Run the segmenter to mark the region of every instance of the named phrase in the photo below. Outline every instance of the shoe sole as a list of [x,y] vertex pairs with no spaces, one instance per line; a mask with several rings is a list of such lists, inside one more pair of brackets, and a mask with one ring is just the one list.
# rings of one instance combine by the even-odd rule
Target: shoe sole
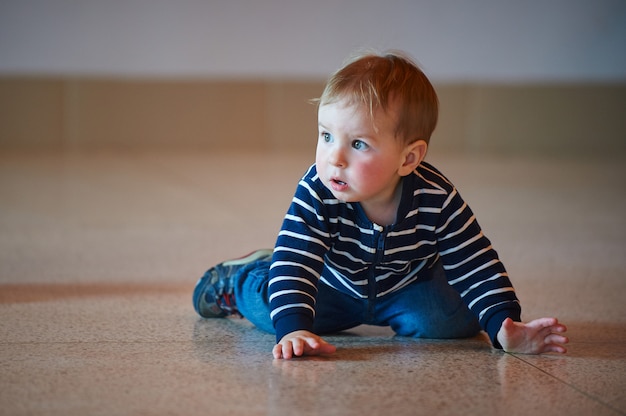
[[271,256],[274,250],[268,249],[261,249],[252,252],[240,258],[230,260],[220,263],[225,266],[234,266],[241,265],[257,261],[265,257]]

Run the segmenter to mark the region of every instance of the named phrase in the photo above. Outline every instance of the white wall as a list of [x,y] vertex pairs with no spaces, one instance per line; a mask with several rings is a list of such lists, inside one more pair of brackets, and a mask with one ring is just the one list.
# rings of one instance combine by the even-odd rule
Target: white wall
[[0,74],[25,74],[226,77],[325,77],[340,65],[346,56],[358,48],[403,49],[416,58],[433,79],[448,81],[626,81],[626,1],[622,0],[346,0],[82,0],[0,0]]

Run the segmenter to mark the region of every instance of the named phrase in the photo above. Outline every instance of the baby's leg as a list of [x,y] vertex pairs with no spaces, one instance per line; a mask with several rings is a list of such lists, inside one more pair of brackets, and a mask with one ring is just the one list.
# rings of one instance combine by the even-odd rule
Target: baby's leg
[[266,332],[275,333],[272,322],[270,318],[270,312],[268,290],[270,261],[259,261],[243,267],[235,277],[235,297],[239,311],[242,315],[258,328]]
[[348,296],[325,284],[320,282],[318,285],[318,292],[315,309],[316,309],[313,331],[319,335],[335,333],[353,328],[359,325],[363,322],[363,317],[367,306],[365,302]]
[[382,324],[389,324],[398,335],[425,338],[463,338],[475,336],[481,329],[476,317],[467,307],[462,300],[458,292],[451,287],[447,281],[440,261],[431,268],[432,276],[430,280],[412,284],[383,300],[377,307],[379,319],[383,320]]

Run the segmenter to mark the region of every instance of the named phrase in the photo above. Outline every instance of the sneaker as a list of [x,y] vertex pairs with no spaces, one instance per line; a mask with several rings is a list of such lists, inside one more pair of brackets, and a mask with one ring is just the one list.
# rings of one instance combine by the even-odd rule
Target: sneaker
[[241,316],[237,308],[234,295],[234,283],[232,278],[238,270],[247,265],[254,262],[264,260],[270,261],[273,251],[268,249],[263,249],[255,251],[244,257],[223,262],[208,270],[204,275],[197,283],[193,295],[193,304],[196,311],[200,316],[207,318],[217,318],[235,314]]

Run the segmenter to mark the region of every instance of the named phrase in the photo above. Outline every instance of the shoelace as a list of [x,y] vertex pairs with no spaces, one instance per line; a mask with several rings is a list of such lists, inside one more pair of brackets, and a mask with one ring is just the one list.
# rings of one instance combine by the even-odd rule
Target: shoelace
[[229,293],[221,292],[215,300],[219,308],[225,312],[229,315],[236,315],[243,319],[243,315],[239,311],[236,305],[235,297],[233,293]]

